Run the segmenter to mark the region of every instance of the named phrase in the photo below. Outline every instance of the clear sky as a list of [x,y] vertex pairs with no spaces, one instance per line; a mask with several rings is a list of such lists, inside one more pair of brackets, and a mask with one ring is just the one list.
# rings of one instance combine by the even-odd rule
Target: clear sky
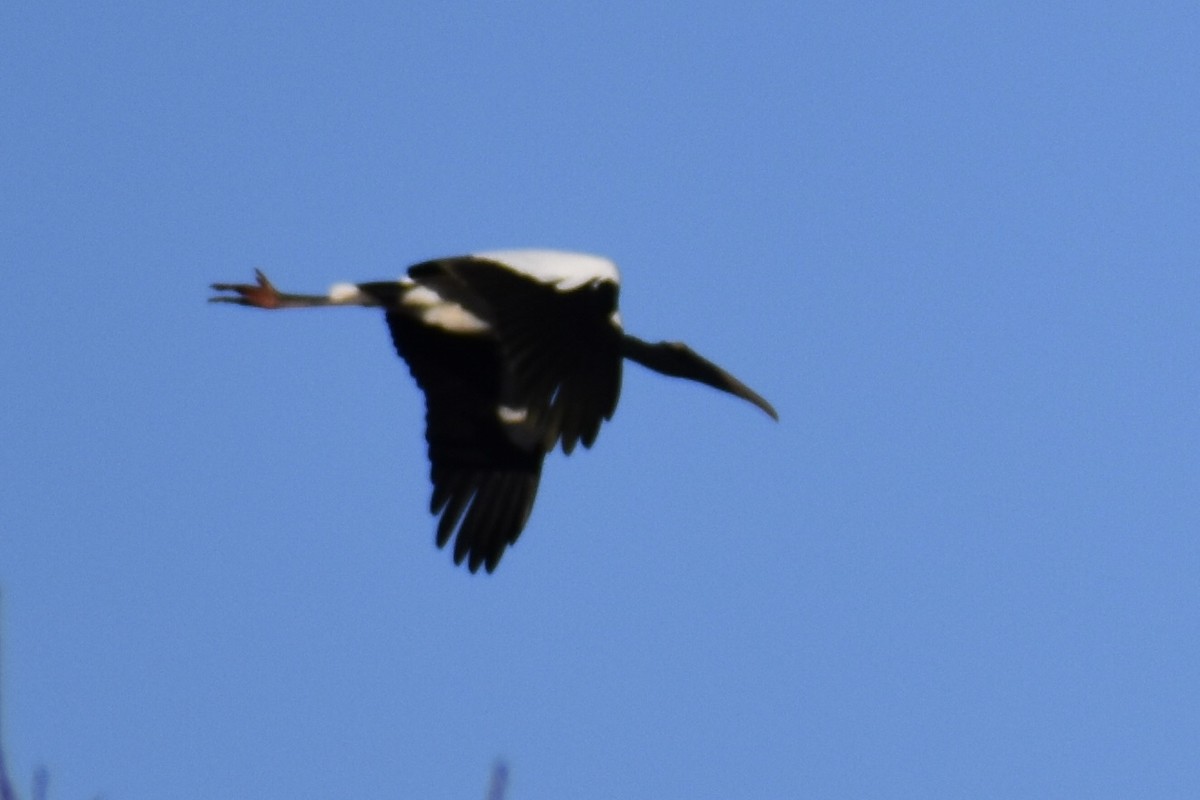
[[[1200,6],[1183,3],[275,3],[14,3],[0,5],[0,579],[4,602],[4,733],[12,771],[23,782],[44,763],[56,798],[481,798],[494,760],[510,764],[509,799],[1183,797],[1200,793]],[[532,522],[493,576],[470,575],[433,547],[420,395],[393,352],[380,314],[355,308],[274,314],[205,304],[210,281],[246,281],[259,266],[288,291],[322,291],[335,281],[385,279],[428,257],[526,245],[601,252],[622,266],[625,326],[645,339],[681,338],[772,400],[782,421],[716,392],[628,367],[622,404],[592,450],[550,457]]]

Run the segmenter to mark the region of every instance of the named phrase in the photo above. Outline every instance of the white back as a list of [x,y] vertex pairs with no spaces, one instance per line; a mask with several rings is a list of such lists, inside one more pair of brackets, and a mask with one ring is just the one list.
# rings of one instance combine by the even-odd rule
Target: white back
[[491,251],[472,254],[473,257],[496,261],[539,282],[552,285],[560,290],[573,290],[595,279],[619,284],[619,275],[616,265],[606,258],[588,254],[553,250],[522,249]]

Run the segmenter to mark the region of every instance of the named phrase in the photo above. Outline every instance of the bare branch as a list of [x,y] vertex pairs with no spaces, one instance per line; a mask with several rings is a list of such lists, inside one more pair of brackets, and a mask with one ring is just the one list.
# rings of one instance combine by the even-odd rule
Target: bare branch
[[508,765],[502,760],[497,760],[493,766],[489,786],[485,800],[504,800],[508,777]]
[[18,800],[10,780],[6,763],[3,742],[3,734],[2,725],[4,716],[3,693],[3,615],[2,593],[0,593],[0,800]]

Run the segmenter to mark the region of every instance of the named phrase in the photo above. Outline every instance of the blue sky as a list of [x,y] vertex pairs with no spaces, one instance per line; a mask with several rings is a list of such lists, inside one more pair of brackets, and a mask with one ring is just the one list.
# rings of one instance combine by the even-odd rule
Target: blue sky
[[[3,592],[3,726],[11,770],[23,780],[45,764],[55,798],[481,797],[495,759],[510,763],[509,798],[1178,797],[1200,793],[1200,261],[1200,13],[1194,3],[637,4],[85,4],[8,2],[0,10],[0,371],[0,586]],[[605,253],[623,268],[622,319],[640,337],[683,339],[772,400],[782,421],[709,390],[628,368],[621,407],[591,451],[550,457],[531,524],[494,576],[470,575],[433,547],[419,394],[393,353],[379,314],[355,309],[271,314],[205,304],[208,282],[247,280],[259,266],[287,290],[320,291],[336,281],[389,278],[427,257],[524,245]]]

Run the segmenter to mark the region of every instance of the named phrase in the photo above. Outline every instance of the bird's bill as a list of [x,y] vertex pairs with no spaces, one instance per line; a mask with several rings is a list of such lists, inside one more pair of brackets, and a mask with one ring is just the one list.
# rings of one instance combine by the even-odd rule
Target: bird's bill
[[634,361],[662,374],[694,380],[741,398],[753,404],[778,422],[778,414],[770,403],[739,380],[712,362],[699,355],[685,344],[678,342],[660,342],[652,344],[627,334],[623,337],[622,350],[624,355]]

